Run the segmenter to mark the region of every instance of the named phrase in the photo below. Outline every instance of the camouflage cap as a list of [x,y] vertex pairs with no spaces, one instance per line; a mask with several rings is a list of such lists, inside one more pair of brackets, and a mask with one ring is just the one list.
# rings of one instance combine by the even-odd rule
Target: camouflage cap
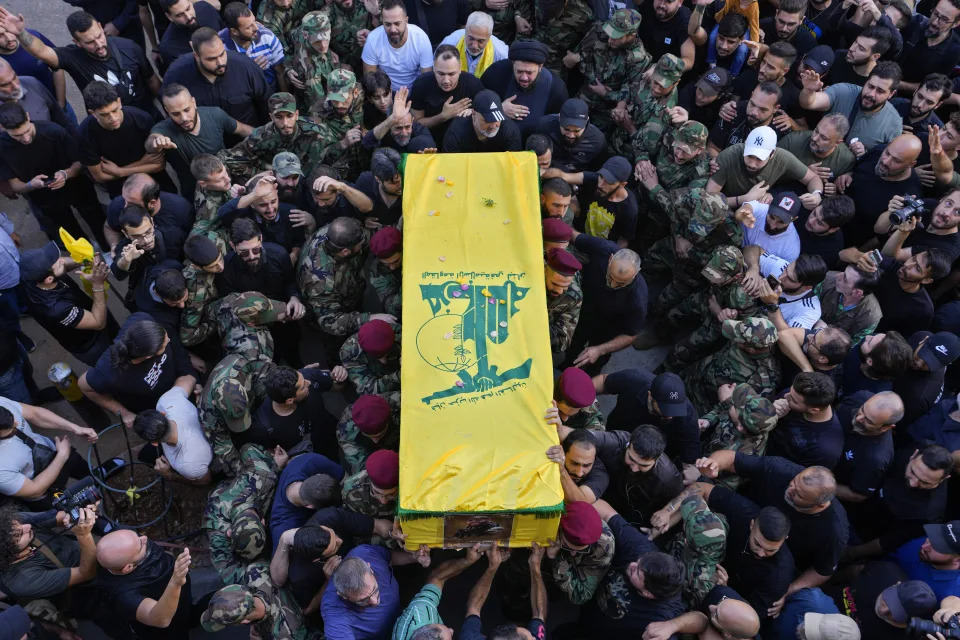
[[739,248],[732,245],[723,245],[716,248],[701,273],[711,284],[718,285],[725,284],[741,272],[744,264],[743,255]]
[[676,84],[681,78],[685,68],[685,65],[682,59],[672,54],[664,54],[656,63],[651,80],[664,88],[670,87]]
[[284,321],[286,317],[286,304],[280,301],[270,299],[258,292],[250,291],[239,294],[231,303],[232,311],[237,318],[248,325],[255,326]]
[[673,146],[680,148],[688,153],[693,153],[701,151],[706,147],[708,132],[707,128],[701,123],[694,121],[689,121],[685,123],[674,132],[674,139]]
[[757,435],[769,432],[777,425],[778,417],[774,406],[772,402],[756,393],[749,384],[742,383],[733,388],[732,403],[737,410],[740,423],[744,430],[751,435]]
[[729,208],[723,195],[719,193],[708,193],[705,188],[697,187],[691,187],[686,192],[680,191],[683,205],[688,207],[692,212],[688,224],[688,230],[695,235],[706,238],[729,216]]
[[604,23],[603,28],[604,33],[611,38],[621,38],[627,35],[636,33],[641,22],[641,15],[636,10],[624,8],[616,10],[611,17]]
[[235,433],[243,432],[250,428],[251,422],[249,411],[248,391],[244,384],[239,380],[232,378],[225,381],[220,385],[218,406],[221,410],[228,429]]
[[687,543],[693,546],[700,558],[704,559],[705,554],[712,556],[716,555],[718,562],[722,557],[726,543],[726,527],[722,519],[715,513],[710,510],[702,497],[698,495],[691,495],[684,499],[681,505],[681,514],[684,525],[684,532]]
[[296,99],[292,94],[285,92],[279,92],[272,94],[268,101],[268,109],[271,116],[279,112],[286,112],[293,113],[297,111]]
[[307,41],[311,43],[316,41],[331,40],[331,23],[328,15],[322,11],[313,11],[306,14],[301,23],[301,28],[306,36]]
[[349,94],[356,84],[356,77],[353,72],[345,69],[340,68],[332,71],[327,78],[327,83],[328,93],[326,97],[327,101],[346,102],[349,98]]
[[266,540],[266,534],[263,524],[255,511],[251,509],[247,509],[234,515],[231,525],[231,537],[235,554],[247,560],[254,560],[262,553]]
[[213,595],[206,610],[201,617],[201,627],[208,632],[216,632],[228,626],[241,623],[255,608],[254,597],[249,588],[241,585],[234,584],[222,588]]
[[272,169],[275,175],[280,178],[285,178],[294,175],[304,176],[300,159],[293,153],[286,150],[275,155],[272,162]]
[[742,321],[734,320],[725,320],[721,328],[722,335],[729,340],[737,344],[743,345],[758,349],[768,348],[776,343],[778,335],[775,325],[766,318],[753,317]]

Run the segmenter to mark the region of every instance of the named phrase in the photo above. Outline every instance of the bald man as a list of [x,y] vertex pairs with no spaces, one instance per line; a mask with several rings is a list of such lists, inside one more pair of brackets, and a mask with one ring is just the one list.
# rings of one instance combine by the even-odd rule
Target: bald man
[[139,638],[163,640],[167,638],[186,637],[191,626],[192,599],[188,572],[191,560],[189,550],[185,549],[175,560],[155,543],[131,530],[119,530],[106,534],[97,544],[97,560],[102,567],[96,582],[106,595],[104,602],[112,603],[119,626],[129,626]]
[[54,122],[64,128],[73,135],[77,135],[76,125],[67,116],[54,97],[40,81],[33,77],[27,76],[20,77],[5,59],[0,58],[0,102],[19,102],[33,122],[44,121]]
[[174,193],[162,191],[157,183],[150,175],[143,173],[134,173],[125,180],[120,195],[112,199],[107,208],[104,232],[112,250],[123,237],[119,218],[124,208],[129,205],[137,205],[146,209],[154,219],[155,224],[162,229],[174,227],[186,234],[191,231],[194,220],[194,208],[190,201]]
[[847,503],[861,502],[867,499],[880,485],[881,480],[893,461],[894,453],[893,429],[904,417],[904,405],[900,396],[892,391],[878,393],[862,390],[848,396],[837,406],[836,415],[844,430],[843,454],[835,470],[837,484],[837,497]]
[[666,638],[678,634],[695,634],[699,640],[727,640],[739,638],[752,638],[759,633],[760,625],[759,617],[753,607],[743,600],[735,590],[725,586],[717,586],[709,593],[698,611],[690,611],[670,620],[653,622],[647,626],[644,637]]
[[[854,219],[844,227],[844,235],[849,245],[859,246],[874,236],[874,225],[879,215],[884,212],[893,196],[910,194],[922,197],[923,189],[919,176],[913,169],[922,150],[921,140],[909,132],[896,137],[886,146],[879,146],[862,156],[852,172],[838,177],[835,182],[836,190],[851,197],[856,203],[856,213]],[[839,259],[853,263],[857,261],[859,255],[843,251]]]

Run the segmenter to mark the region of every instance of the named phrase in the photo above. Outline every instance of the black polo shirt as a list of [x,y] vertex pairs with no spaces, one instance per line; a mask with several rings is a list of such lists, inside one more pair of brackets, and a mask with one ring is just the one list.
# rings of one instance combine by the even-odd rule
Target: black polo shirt
[[639,272],[631,285],[617,289],[607,287],[607,267],[610,259],[620,248],[616,243],[581,233],[574,241],[575,248],[588,255],[590,259],[582,271],[583,309],[579,323],[590,326],[590,343],[599,344],[619,335],[637,335],[645,325],[649,289],[643,277]]
[[[186,27],[171,23],[164,32],[157,48],[161,57],[162,65],[161,73],[171,65],[176,58],[184,54],[192,53],[190,41],[193,31]],[[209,27],[218,32],[226,26],[217,10],[211,5],[203,0],[199,0],[193,3],[198,27]]]
[[269,119],[267,105],[269,93],[262,70],[246,55],[232,51],[227,51],[227,62],[225,74],[211,83],[200,72],[192,54],[183,55],[173,62],[164,77],[164,86],[176,83],[185,86],[192,94],[198,105],[219,107],[239,122],[253,126],[265,124]]
[[230,251],[225,258],[224,270],[216,275],[215,282],[221,296],[249,291],[256,291],[272,299],[286,302],[292,296],[299,295],[289,254],[284,247],[270,242],[263,242],[260,267],[257,271],[251,271],[235,251]]
[[[450,99],[455,103],[465,98],[473,99],[484,87],[479,78],[465,71],[461,72],[457,85],[451,92],[445,92],[441,90],[432,71],[422,74],[414,81],[410,92],[411,108],[418,111],[423,111],[425,117],[431,117],[440,113],[445,102]],[[430,130],[435,139],[442,140],[450,124],[455,119],[451,119],[433,126]],[[410,2],[423,2],[423,0],[410,0]],[[443,2],[444,5],[453,3]]]
[[802,254],[818,255],[824,259],[829,269],[836,269],[839,264],[839,252],[846,247],[842,228],[827,235],[820,235],[814,234],[807,230],[805,226],[809,213],[803,213],[794,225],[800,240],[800,248]]
[[504,120],[501,125],[496,135],[492,138],[479,139],[473,127],[472,118],[457,118],[451,121],[443,139],[443,146],[442,151],[446,153],[466,153],[518,151],[522,151],[522,138],[519,127],[511,120]]
[[[77,140],[61,127],[51,122],[35,122],[36,133],[30,144],[24,145],[10,137],[6,132],[0,133],[0,179],[16,178],[25,183],[42,174],[52,178],[58,170],[65,170],[80,158]],[[42,188],[28,192],[27,197],[42,205],[62,204],[64,189],[54,191],[46,188]]]
[[915,332],[929,329],[934,315],[934,307],[933,302],[925,286],[921,285],[916,292],[906,292],[900,285],[897,273],[903,262],[886,259],[881,265],[882,274],[879,284],[874,294],[878,301],[883,314],[876,329],[877,334],[896,330],[907,337]]
[[609,156],[606,139],[602,132],[595,126],[589,122],[580,138],[571,147],[562,134],[559,121],[559,115],[545,115],[540,120],[537,132],[548,136],[553,142],[552,165],[565,171],[575,173],[579,172],[596,171],[602,166],[604,160]]
[[[817,45],[816,39],[810,31],[804,27],[802,21],[794,33],[786,42],[790,43],[797,51],[797,60],[795,64],[796,66],[804,55]],[[775,16],[759,20],[760,29],[765,33],[764,44],[770,45],[783,40],[777,32],[775,24]]]
[[776,427],[770,434],[766,454],[770,456],[780,456],[803,466],[823,466],[832,470],[836,465],[841,455],[844,437],[840,423],[834,414],[829,421],[816,423],[805,419],[801,413],[791,412],[779,420]]
[[834,471],[837,483],[848,486],[854,492],[868,497],[878,489],[883,478],[893,461],[894,453],[893,433],[889,431],[876,437],[855,433],[852,426],[854,418],[861,407],[875,393],[868,391],[858,391],[842,400],[836,408],[836,415],[844,431],[843,455]]
[[777,600],[784,595],[793,577],[794,561],[788,544],[784,544],[777,553],[770,557],[758,558],[752,552],[749,545],[751,521],[759,514],[761,508],[745,497],[723,487],[714,487],[709,496],[708,505],[710,509],[725,516],[728,526],[726,555],[722,563],[729,576],[728,585],[741,594],[756,611],[761,620],[767,618],[767,609]]
[[[615,202],[605,197],[600,196],[597,191],[598,179],[598,174],[593,172],[583,172],[583,181],[578,192],[577,197],[582,214],[575,220],[575,226],[579,227],[579,231],[584,231],[585,220],[595,213],[605,212],[613,215],[614,221],[605,239],[616,242],[622,239],[632,243],[636,235],[638,208],[637,198],[632,190],[627,189],[627,197],[619,202]],[[556,153],[556,145],[553,152]]]
[[74,44],[54,48],[58,59],[59,67],[69,73],[81,92],[91,81],[107,79],[116,90],[123,104],[137,107],[149,112],[156,111],[152,104],[154,97],[146,84],[155,74],[142,48],[134,41],[118,37],[107,37],[108,59],[99,60]]
[[402,215],[402,196],[397,198],[393,204],[388,206],[382,197],[378,182],[370,171],[366,171],[360,174],[355,187],[369,197],[373,203],[373,209],[366,217],[375,218],[381,225],[396,225]]
[[668,53],[681,57],[681,47],[688,37],[687,31],[691,10],[686,6],[681,6],[673,17],[665,21],[661,21],[657,18],[652,2],[645,2],[636,8],[641,15],[643,27],[640,31],[640,39],[644,46],[650,54],[654,62],[658,61],[663,55]]
[[925,27],[919,30],[919,37],[905,38],[902,52],[898,61],[903,71],[903,80],[907,82],[918,83],[931,73],[940,73],[950,76],[960,60],[960,36],[955,32],[951,31],[950,35],[941,43],[931,47],[923,33]]
[[805,468],[780,457],[762,456],[750,456],[737,453],[735,459],[734,472],[742,478],[751,481],[748,491],[748,497],[761,506],[776,506],[792,521],[791,532],[787,542],[794,557],[797,571],[802,572],[812,567],[821,575],[828,576],[836,572],[841,552],[846,547],[849,534],[849,526],[845,509],[837,500],[832,501],[828,508],[816,514],[800,513],[785,500],[785,492],[793,478]]
[[697,412],[690,401],[686,401],[686,415],[671,418],[654,414],[649,411],[648,394],[653,381],[656,376],[651,372],[641,369],[625,369],[607,375],[604,382],[604,392],[617,395],[617,404],[606,420],[607,428],[628,431],[642,424],[651,424],[660,428],[666,439],[666,453],[673,461],[692,465],[701,454],[700,438]]
[[852,181],[845,191],[857,204],[855,217],[844,229],[848,244],[858,246],[875,236],[873,228],[879,215],[884,212],[893,196],[910,194],[921,195],[923,188],[915,171],[911,171],[910,177],[906,180],[891,182],[876,175],[875,168],[885,147],[879,145],[861,157],[852,171]]
[[[193,226],[195,215],[194,207],[191,202],[177,194],[161,191],[159,196],[160,204],[160,209],[153,217],[154,223],[161,228],[171,228],[178,229],[184,233],[189,233]],[[122,231],[119,220],[126,203],[122,196],[116,196],[106,208],[106,224],[117,233]]]
[[296,207],[280,201],[276,217],[272,220],[268,220],[257,213],[252,207],[238,208],[239,198],[233,198],[225,203],[218,209],[217,216],[223,228],[229,229],[233,222],[240,217],[248,218],[256,223],[261,230],[263,242],[276,244],[286,249],[288,253],[295,248],[301,248],[305,241],[304,227],[295,227],[290,219],[290,214]]

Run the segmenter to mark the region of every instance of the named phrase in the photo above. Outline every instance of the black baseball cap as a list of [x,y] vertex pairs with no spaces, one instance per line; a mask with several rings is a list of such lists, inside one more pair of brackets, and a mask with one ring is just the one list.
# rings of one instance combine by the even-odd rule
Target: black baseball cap
[[917,354],[927,365],[931,372],[937,372],[955,361],[960,355],[960,339],[955,334],[945,331],[930,335]]
[[900,624],[906,624],[911,617],[928,618],[938,609],[938,600],[932,588],[926,583],[920,580],[908,580],[889,587],[882,592],[881,596],[886,604],[893,619]]
[[52,267],[61,256],[60,250],[54,241],[50,241],[41,248],[28,250],[21,253],[19,267],[21,281],[28,282],[36,282],[44,280],[50,273]]
[[933,549],[939,553],[950,555],[960,555],[960,520],[955,520],[944,524],[928,524],[924,525],[924,529]]
[[732,84],[732,79],[728,71],[722,67],[716,67],[703,74],[695,85],[708,97],[713,97],[728,90]]
[[781,192],[775,196],[768,210],[768,215],[773,215],[785,222],[791,222],[798,217],[802,205],[796,193],[792,192]]
[[570,98],[564,102],[559,113],[559,122],[560,126],[574,126],[580,128],[586,127],[589,119],[589,113],[588,106],[583,100],[576,98]]
[[603,177],[609,183],[622,182],[629,180],[633,167],[627,159],[621,156],[613,156],[604,163],[598,174]]
[[662,373],[653,380],[650,389],[651,396],[656,401],[662,415],[669,417],[677,417],[686,415],[687,411],[686,403],[687,397],[684,384],[680,377],[673,373]]
[[803,65],[822,76],[828,73],[831,69],[835,59],[834,52],[828,45],[818,45],[809,51],[803,58]]
[[497,94],[491,90],[486,89],[479,92],[473,99],[473,107],[484,119],[487,123],[498,122],[503,122],[506,118],[503,112],[501,100]]

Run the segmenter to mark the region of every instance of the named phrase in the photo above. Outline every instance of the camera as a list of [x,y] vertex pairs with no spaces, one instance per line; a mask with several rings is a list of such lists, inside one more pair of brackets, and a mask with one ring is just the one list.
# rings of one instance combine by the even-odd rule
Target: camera
[[918,220],[922,215],[928,212],[925,204],[922,199],[906,195],[903,198],[904,207],[889,213],[889,220],[892,225],[899,225],[912,218],[918,218],[917,227],[923,229],[923,224]]
[[956,614],[947,620],[946,625],[941,625],[929,620],[918,618],[910,618],[907,627],[908,634],[914,637],[918,637],[922,638],[929,634],[936,634],[938,631],[945,638],[960,638],[960,614]]
[[63,511],[69,514],[71,522],[76,523],[79,519],[81,509],[94,504],[100,500],[102,496],[97,488],[93,483],[93,479],[89,477],[72,486],[68,487],[53,500],[52,507],[58,511]]

